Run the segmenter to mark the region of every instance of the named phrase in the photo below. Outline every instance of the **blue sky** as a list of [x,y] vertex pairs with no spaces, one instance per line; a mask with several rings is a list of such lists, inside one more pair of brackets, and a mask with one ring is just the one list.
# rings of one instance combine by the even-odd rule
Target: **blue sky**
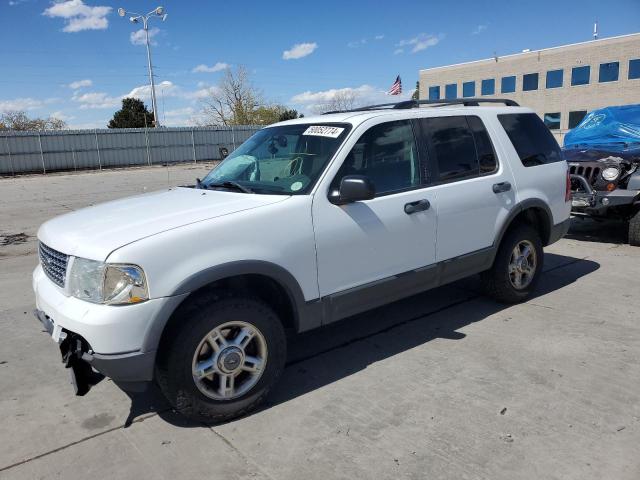
[[[285,104],[307,113],[339,89],[354,89],[362,102],[385,100],[384,94],[399,73],[406,93],[413,90],[420,69],[518,52],[526,48],[535,49],[590,40],[594,19],[598,20],[601,37],[640,32],[640,0],[608,0],[404,1],[337,1],[329,0],[278,2],[245,0],[241,2],[176,0],[162,2],[168,14],[166,22],[153,21],[153,50],[160,117],[167,125],[189,125],[199,117],[202,97],[218,82],[223,65],[245,65],[252,74],[254,83],[270,101]],[[117,7],[145,13],[159,5],[145,0],[71,0],[58,2],[29,0],[0,0],[0,110],[20,109],[37,116],[56,115],[77,128],[103,128],[125,95],[135,94],[149,103],[145,47],[137,43],[137,27],[116,14]]]

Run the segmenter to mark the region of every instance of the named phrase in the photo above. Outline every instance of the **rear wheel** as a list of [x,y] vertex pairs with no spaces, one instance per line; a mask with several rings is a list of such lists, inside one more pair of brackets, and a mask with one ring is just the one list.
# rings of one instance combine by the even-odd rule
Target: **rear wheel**
[[487,294],[501,302],[508,303],[515,303],[523,301],[530,296],[539,279],[543,264],[543,254],[542,243],[536,230],[525,223],[516,227],[506,234],[498,250],[492,268],[481,275],[483,286]]
[[283,370],[286,356],[286,344],[284,331],[281,322],[270,307],[258,299],[233,297],[220,300],[212,296],[208,301],[199,298],[192,308],[188,307],[180,312],[179,323],[183,326],[167,346],[158,367],[158,378],[161,389],[171,404],[184,415],[197,421],[220,422],[245,414],[259,405],[276,382]]
[[640,246],[640,211],[637,211],[631,219],[629,223],[629,227],[628,234],[629,244],[633,246]]

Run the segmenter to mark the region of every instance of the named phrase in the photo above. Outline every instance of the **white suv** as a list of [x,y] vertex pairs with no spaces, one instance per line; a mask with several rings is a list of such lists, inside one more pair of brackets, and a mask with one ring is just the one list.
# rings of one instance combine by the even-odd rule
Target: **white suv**
[[38,233],[40,262],[33,275],[38,317],[59,344],[66,367],[70,367],[78,395],[86,393],[100,371],[126,389],[140,387],[142,382],[156,381],[172,405],[189,417],[210,421],[225,420],[249,411],[265,397],[283,370],[286,354],[285,331],[303,332],[479,272],[488,292],[503,303],[526,300],[539,278],[543,262],[543,248],[566,234],[571,205],[567,166],[551,133],[533,112],[505,99],[500,106],[478,106],[484,99],[466,99],[421,109],[425,101],[376,106],[279,123],[260,130],[196,184],[109,202],[57,217],[43,224]]

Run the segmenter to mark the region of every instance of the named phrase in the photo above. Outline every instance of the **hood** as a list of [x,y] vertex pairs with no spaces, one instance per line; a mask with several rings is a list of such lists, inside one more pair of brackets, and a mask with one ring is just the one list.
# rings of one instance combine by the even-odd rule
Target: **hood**
[[286,200],[289,196],[248,194],[224,191],[204,190],[180,187],[164,191],[154,192],[100,204],[65,214],[48,221],[41,226],[38,232],[38,239],[52,248],[69,255],[98,260],[105,260],[112,251],[125,245],[150,236],[185,225],[271,204]]

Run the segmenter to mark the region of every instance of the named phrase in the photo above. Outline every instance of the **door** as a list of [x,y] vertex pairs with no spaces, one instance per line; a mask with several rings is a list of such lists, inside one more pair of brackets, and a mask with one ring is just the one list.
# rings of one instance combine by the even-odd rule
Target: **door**
[[420,130],[429,157],[427,171],[438,199],[437,212],[436,262],[448,260],[491,247],[499,230],[515,202],[515,186],[511,170],[506,163],[498,161],[498,156],[483,122],[478,116],[447,116],[443,117],[424,118],[419,120]]
[[[412,289],[419,276],[414,270],[433,264],[435,258],[436,198],[423,184],[421,164],[410,121],[394,121],[375,125],[366,130],[353,145],[336,174],[326,180],[331,182],[329,190],[336,189],[345,175],[366,175],[372,182],[377,192],[374,199],[337,206],[328,201],[326,185],[315,195],[312,210],[317,251],[319,288],[321,297],[344,294],[352,291],[357,299],[345,300],[337,309],[340,318],[412,293]],[[375,281],[379,288],[368,289],[373,286]],[[400,282],[400,274],[407,274]]]

